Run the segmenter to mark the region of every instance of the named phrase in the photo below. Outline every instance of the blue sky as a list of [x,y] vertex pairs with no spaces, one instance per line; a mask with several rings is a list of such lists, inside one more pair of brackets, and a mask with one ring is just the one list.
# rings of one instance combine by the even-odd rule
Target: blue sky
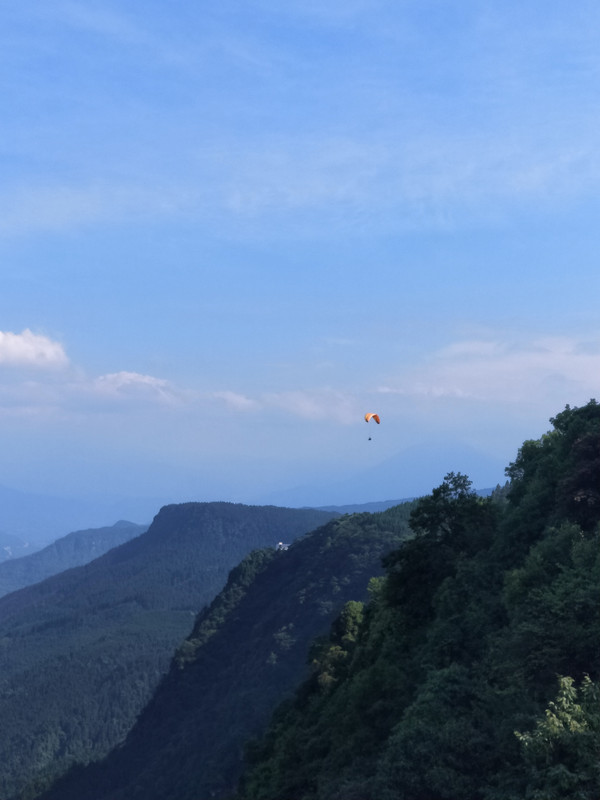
[[[340,487],[345,479],[387,470],[398,497],[431,490],[449,469],[468,471],[477,486],[494,485],[524,439],[542,435],[552,414],[600,395],[600,225],[600,7],[593,3],[485,2],[321,0],[200,3],[34,1],[4,4],[0,40],[0,366],[1,484],[37,492],[265,502],[299,486],[293,502],[351,502]],[[375,477],[364,481],[358,501],[384,499]],[[378,411],[382,426],[366,430],[364,411]]]

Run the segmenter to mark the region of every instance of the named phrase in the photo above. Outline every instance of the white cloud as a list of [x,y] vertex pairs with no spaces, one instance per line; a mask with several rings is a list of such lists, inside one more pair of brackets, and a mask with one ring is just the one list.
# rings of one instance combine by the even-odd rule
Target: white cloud
[[93,380],[90,388],[95,393],[109,398],[156,399],[170,403],[176,401],[178,395],[168,381],[148,375],[126,371],[103,375]]
[[214,392],[212,396],[218,400],[224,401],[226,406],[234,410],[243,411],[255,409],[258,407],[257,401],[246,396],[229,390]]
[[294,390],[267,394],[264,398],[266,404],[280,409],[295,416],[307,419],[322,420],[328,419],[344,424],[350,424],[360,417],[354,399],[351,395],[327,389],[310,391]]
[[39,367],[65,367],[68,363],[68,359],[62,345],[40,334],[34,334],[30,329],[25,329],[21,334],[0,331],[0,365],[30,366]]
[[[542,337],[525,341],[511,340],[506,336],[480,336],[451,343],[431,355],[417,367],[404,369],[379,387],[382,405],[385,397],[396,395],[417,406],[427,399],[492,407],[516,405],[539,414],[541,408],[558,410],[567,403],[578,405],[594,397],[600,398],[600,336],[586,340],[564,337]],[[90,377],[73,367],[60,371],[41,371],[33,382],[30,372],[15,382],[13,373],[0,386],[0,405],[3,414],[24,414],[44,417],[93,416],[97,413],[143,409],[150,411],[176,407],[187,408],[193,414],[215,404],[224,413],[271,412],[275,410],[286,416],[345,425],[355,423],[364,413],[364,396],[356,386],[346,390],[324,387],[307,390],[293,389],[252,394],[233,390],[193,391],[156,376],[126,370]],[[0,333],[0,365],[35,366],[68,366],[68,360],[61,345],[26,329],[22,334]]]
[[424,365],[403,376],[400,380],[380,388],[380,392],[434,397],[455,397],[490,403],[532,404],[550,401],[561,407],[566,403],[580,403],[600,394],[600,341],[581,341],[569,338],[547,337],[527,342],[512,342],[497,340],[474,340],[455,343],[441,350]]
[[91,378],[75,367],[62,372],[46,373],[34,381],[22,375],[20,380],[11,379],[2,381],[0,372],[0,415],[34,418],[41,420],[76,419],[92,418],[97,414],[178,407],[193,398],[193,394],[179,389],[166,380],[152,376],[129,371],[122,371]]
[[353,395],[326,388],[309,390],[292,390],[264,393],[254,397],[228,390],[222,390],[197,396],[205,402],[214,399],[222,402],[225,408],[232,412],[265,411],[269,412],[276,409],[287,415],[312,420],[329,420],[344,424],[355,422],[360,416]]

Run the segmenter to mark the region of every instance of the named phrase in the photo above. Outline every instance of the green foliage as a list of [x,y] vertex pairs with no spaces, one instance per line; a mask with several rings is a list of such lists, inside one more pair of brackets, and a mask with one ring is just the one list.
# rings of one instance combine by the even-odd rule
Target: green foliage
[[191,634],[181,645],[176,652],[174,660],[178,667],[182,669],[189,663],[194,661],[198,651],[222,626],[232,612],[242,600],[258,574],[262,571],[276,554],[275,549],[267,549],[259,551],[254,551],[245,558],[229,574],[228,582],[225,587],[212,602],[210,607],[204,609],[198,616]]
[[516,734],[523,747],[523,755],[527,768],[527,785],[525,797],[531,800],[562,800],[567,797],[571,800],[597,800],[600,783],[600,685],[591,681],[586,674],[578,690],[572,677],[560,677],[558,694],[555,700],[550,702],[543,718],[539,719],[533,732]]
[[576,409],[567,408],[551,420],[554,429],[537,440],[526,441],[521,447],[515,460],[506,471],[512,483],[508,497],[513,513],[508,513],[504,541],[505,551],[524,553],[550,523],[556,525],[566,520],[579,523],[585,530],[592,530],[600,518],[600,507],[597,478],[600,461],[600,405],[592,399],[586,406]]
[[494,760],[494,743],[493,728],[477,691],[477,686],[467,668],[455,665],[429,673],[415,700],[406,710],[400,723],[392,730],[377,764],[377,771],[373,794],[384,800],[427,797],[448,800],[478,800],[482,797],[480,773],[472,770],[473,762],[491,764]]
[[484,501],[471,489],[472,483],[464,474],[452,472],[445,476],[443,483],[432,491],[432,495],[422,498],[411,514],[411,526],[418,536],[425,536],[439,541],[443,541],[450,537],[456,537],[467,525],[470,514]]
[[[363,609],[349,648],[342,645],[339,634],[347,627],[347,612],[332,628],[330,639],[313,646],[315,673],[297,691],[295,701],[280,707],[262,741],[248,750],[248,765],[237,800],[553,800],[560,797],[586,800],[598,797],[598,681],[600,670],[600,505],[597,501],[599,467],[600,407],[593,401],[582,409],[566,409],[552,421],[554,430],[534,442],[526,442],[508,471],[512,483],[483,500],[472,492],[467,477],[450,472],[443,484],[417,503],[409,520],[416,536],[385,557],[386,577],[372,586],[371,601]],[[578,695],[571,678],[563,679],[558,699],[551,701],[557,672],[582,681]],[[514,735],[513,731],[530,729],[548,707],[533,733]]]
[[436,589],[456,574],[460,562],[478,552],[490,542],[495,532],[499,510],[497,505],[489,498],[482,498],[470,489],[470,482],[464,475],[449,473],[441,486],[434,490],[431,496],[420,499],[411,515],[410,524],[416,534],[415,539],[387,557],[384,563],[389,573],[386,586],[387,600],[402,609],[406,627],[422,632],[427,621],[431,620],[435,612],[433,601]]
[[315,673],[314,678],[322,691],[330,691],[341,680],[347,675],[350,659],[356,645],[364,614],[364,604],[356,601],[349,601],[342,610],[338,618],[334,621],[329,639],[316,642],[312,649],[309,657]]
[[558,528],[550,528],[543,539],[533,546],[520,567],[506,573],[505,588],[505,600],[510,622],[502,641],[507,653],[514,661],[520,678],[534,695],[546,696],[554,684],[556,674],[570,674],[579,679],[589,670],[591,664],[600,664],[600,537],[598,533],[585,534],[578,525],[566,523]]

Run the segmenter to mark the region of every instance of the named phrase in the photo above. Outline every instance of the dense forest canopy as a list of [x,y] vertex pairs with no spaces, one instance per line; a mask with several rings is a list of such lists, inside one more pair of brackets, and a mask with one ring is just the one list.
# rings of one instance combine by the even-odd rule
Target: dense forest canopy
[[313,674],[275,714],[266,735],[247,747],[249,766],[237,798],[241,800],[419,800],[597,800],[600,783],[600,538],[600,406],[594,401],[581,408],[567,408],[551,420],[553,429],[539,440],[525,442],[508,470],[510,490],[483,499],[472,492],[467,477],[453,473],[414,509],[410,523],[416,536],[385,558],[386,577],[374,587],[372,600],[364,608],[351,603],[333,627],[329,641],[313,652]]

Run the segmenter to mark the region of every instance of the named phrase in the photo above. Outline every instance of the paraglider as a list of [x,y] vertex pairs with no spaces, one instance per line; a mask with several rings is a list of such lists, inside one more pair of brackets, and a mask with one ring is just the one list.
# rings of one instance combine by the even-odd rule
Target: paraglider
[[[369,412],[370,413],[366,413],[364,418],[365,422],[369,423],[372,418],[377,424],[380,424],[380,418],[378,414]],[[371,441],[371,437],[369,437],[369,441]]]

